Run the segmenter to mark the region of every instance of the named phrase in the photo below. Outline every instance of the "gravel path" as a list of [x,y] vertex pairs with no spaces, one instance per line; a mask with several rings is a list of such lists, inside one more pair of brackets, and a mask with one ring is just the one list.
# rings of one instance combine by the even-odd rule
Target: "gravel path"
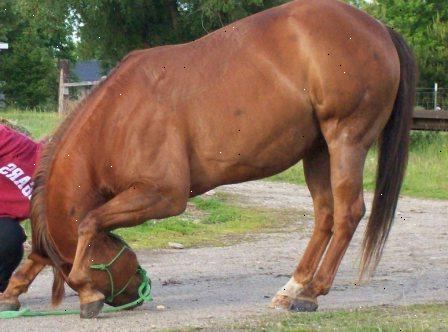
[[[252,235],[248,241],[227,247],[211,247],[180,250],[151,250],[138,252],[140,262],[149,272],[153,280],[154,301],[133,311],[104,315],[94,320],[81,320],[76,316],[29,318],[0,321],[0,331],[32,331],[36,330],[65,331],[93,330],[98,331],[134,331],[169,328],[204,327],[235,322],[261,315],[274,315],[278,312],[267,307],[272,296],[287,281],[307,243],[312,227],[312,202],[306,188],[295,185],[258,181],[222,187],[208,194],[212,195],[221,192],[231,195],[240,205],[285,210],[298,216],[287,232],[282,232]],[[330,294],[319,299],[321,310],[390,304],[399,305],[448,301],[448,201],[437,201],[406,198],[400,200],[397,217],[376,276],[366,285],[354,285],[357,279],[360,245],[365,224],[365,219],[361,224],[342,263]],[[23,306],[35,309],[43,309],[48,306],[52,279],[50,271],[46,269],[36,280],[28,293],[21,298]],[[78,304],[76,295],[70,290],[61,308],[76,308]],[[367,194],[367,206],[370,206],[371,196]],[[163,305],[166,309],[158,310],[156,305]]]

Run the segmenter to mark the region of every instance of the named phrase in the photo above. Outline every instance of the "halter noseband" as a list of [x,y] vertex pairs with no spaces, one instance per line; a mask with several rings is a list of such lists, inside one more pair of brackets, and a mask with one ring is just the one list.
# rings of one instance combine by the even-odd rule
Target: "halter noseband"
[[[129,279],[125,285],[119,291],[115,293],[115,288],[112,274],[109,269],[109,268],[122,254],[125,250],[130,248],[126,245],[124,245],[114,258],[107,264],[93,264],[89,267],[92,269],[102,271],[106,271],[108,275],[110,281],[111,289],[111,294],[105,299],[110,303],[118,296],[124,292],[129,285],[132,279],[133,274]],[[137,305],[145,301],[152,301],[151,290],[151,281],[146,272],[140,265],[135,272],[139,274],[142,278],[142,282],[138,289],[139,297],[138,299],[124,306]]]

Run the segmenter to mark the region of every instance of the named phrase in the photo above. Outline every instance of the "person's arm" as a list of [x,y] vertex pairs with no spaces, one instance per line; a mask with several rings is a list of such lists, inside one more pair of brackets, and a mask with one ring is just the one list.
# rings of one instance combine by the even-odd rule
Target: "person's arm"
[[21,133],[27,136],[27,137],[31,137],[31,133],[24,127],[20,125],[14,123],[9,120],[0,117],[0,125],[3,125],[13,130]]

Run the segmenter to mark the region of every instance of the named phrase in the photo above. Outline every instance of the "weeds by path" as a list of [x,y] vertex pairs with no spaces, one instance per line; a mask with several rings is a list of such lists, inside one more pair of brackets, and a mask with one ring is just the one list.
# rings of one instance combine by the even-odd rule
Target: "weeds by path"
[[120,229],[116,231],[122,237],[134,248],[167,248],[169,242],[178,242],[186,247],[205,246],[220,246],[233,244],[243,237],[247,237],[249,233],[264,232],[274,229],[281,230],[285,223],[275,218],[275,212],[266,210],[245,208],[240,208],[215,198],[194,198],[184,213],[179,216],[168,218],[162,221],[154,220],[148,221],[136,227]]
[[443,331],[448,329],[448,304],[415,305],[394,307],[384,306],[353,310],[309,313],[296,313],[280,314],[275,317],[255,318],[240,325],[238,324],[228,327],[229,330],[270,331],[401,331]]

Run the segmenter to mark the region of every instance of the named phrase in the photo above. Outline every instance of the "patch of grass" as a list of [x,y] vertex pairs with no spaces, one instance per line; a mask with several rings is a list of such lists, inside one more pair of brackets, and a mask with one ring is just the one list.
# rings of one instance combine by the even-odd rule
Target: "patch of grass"
[[293,313],[251,321],[238,326],[234,326],[229,329],[276,331],[423,331],[446,330],[448,323],[448,304],[431,304],[429,305],[415,305],[399,307],[395,307],[385,306],[354,310],[308,313]]
[[136,227],[120,229],[114,232],[123,237],[133,248],[166,248],[169,241],[181,243],[186,247],[210,245],[217,246],[233,243],[237,239],[247,233],[254,233],[262,230],[266,232],[266,228],[280,227],[281,223],[273,223],[273,218],[269,218],[269,212],[233,206],[213,198],[194,198],[188,207],[186,212],[179,216],[168,218],[161,221],[148,221]]
[[[448,133],[440,132],[411,132],[411,144],[409,161],[405,179],[401,192],[404,195],[426,198],[448,199]],[[364,172],[364,189],[373,191],[375,187],[375,177],[377,166],[377,148],[372,148],[367,157]],[[305,179],[303,173],[303,167],[302,162],[285,171],[270,178],[268,180],[293,183],[298,184],[305,184]]]
[[31,111],[23,111],[16,109],[9,108],[5,110],[0,111],[0,118],[4,118],[11,121],[16,124],[19,124],[29,130],[35,139],[40,139],[47,135],[51,134],[56,127],[60,120],[59,115],[55,112],[46,112],[37,110]]

